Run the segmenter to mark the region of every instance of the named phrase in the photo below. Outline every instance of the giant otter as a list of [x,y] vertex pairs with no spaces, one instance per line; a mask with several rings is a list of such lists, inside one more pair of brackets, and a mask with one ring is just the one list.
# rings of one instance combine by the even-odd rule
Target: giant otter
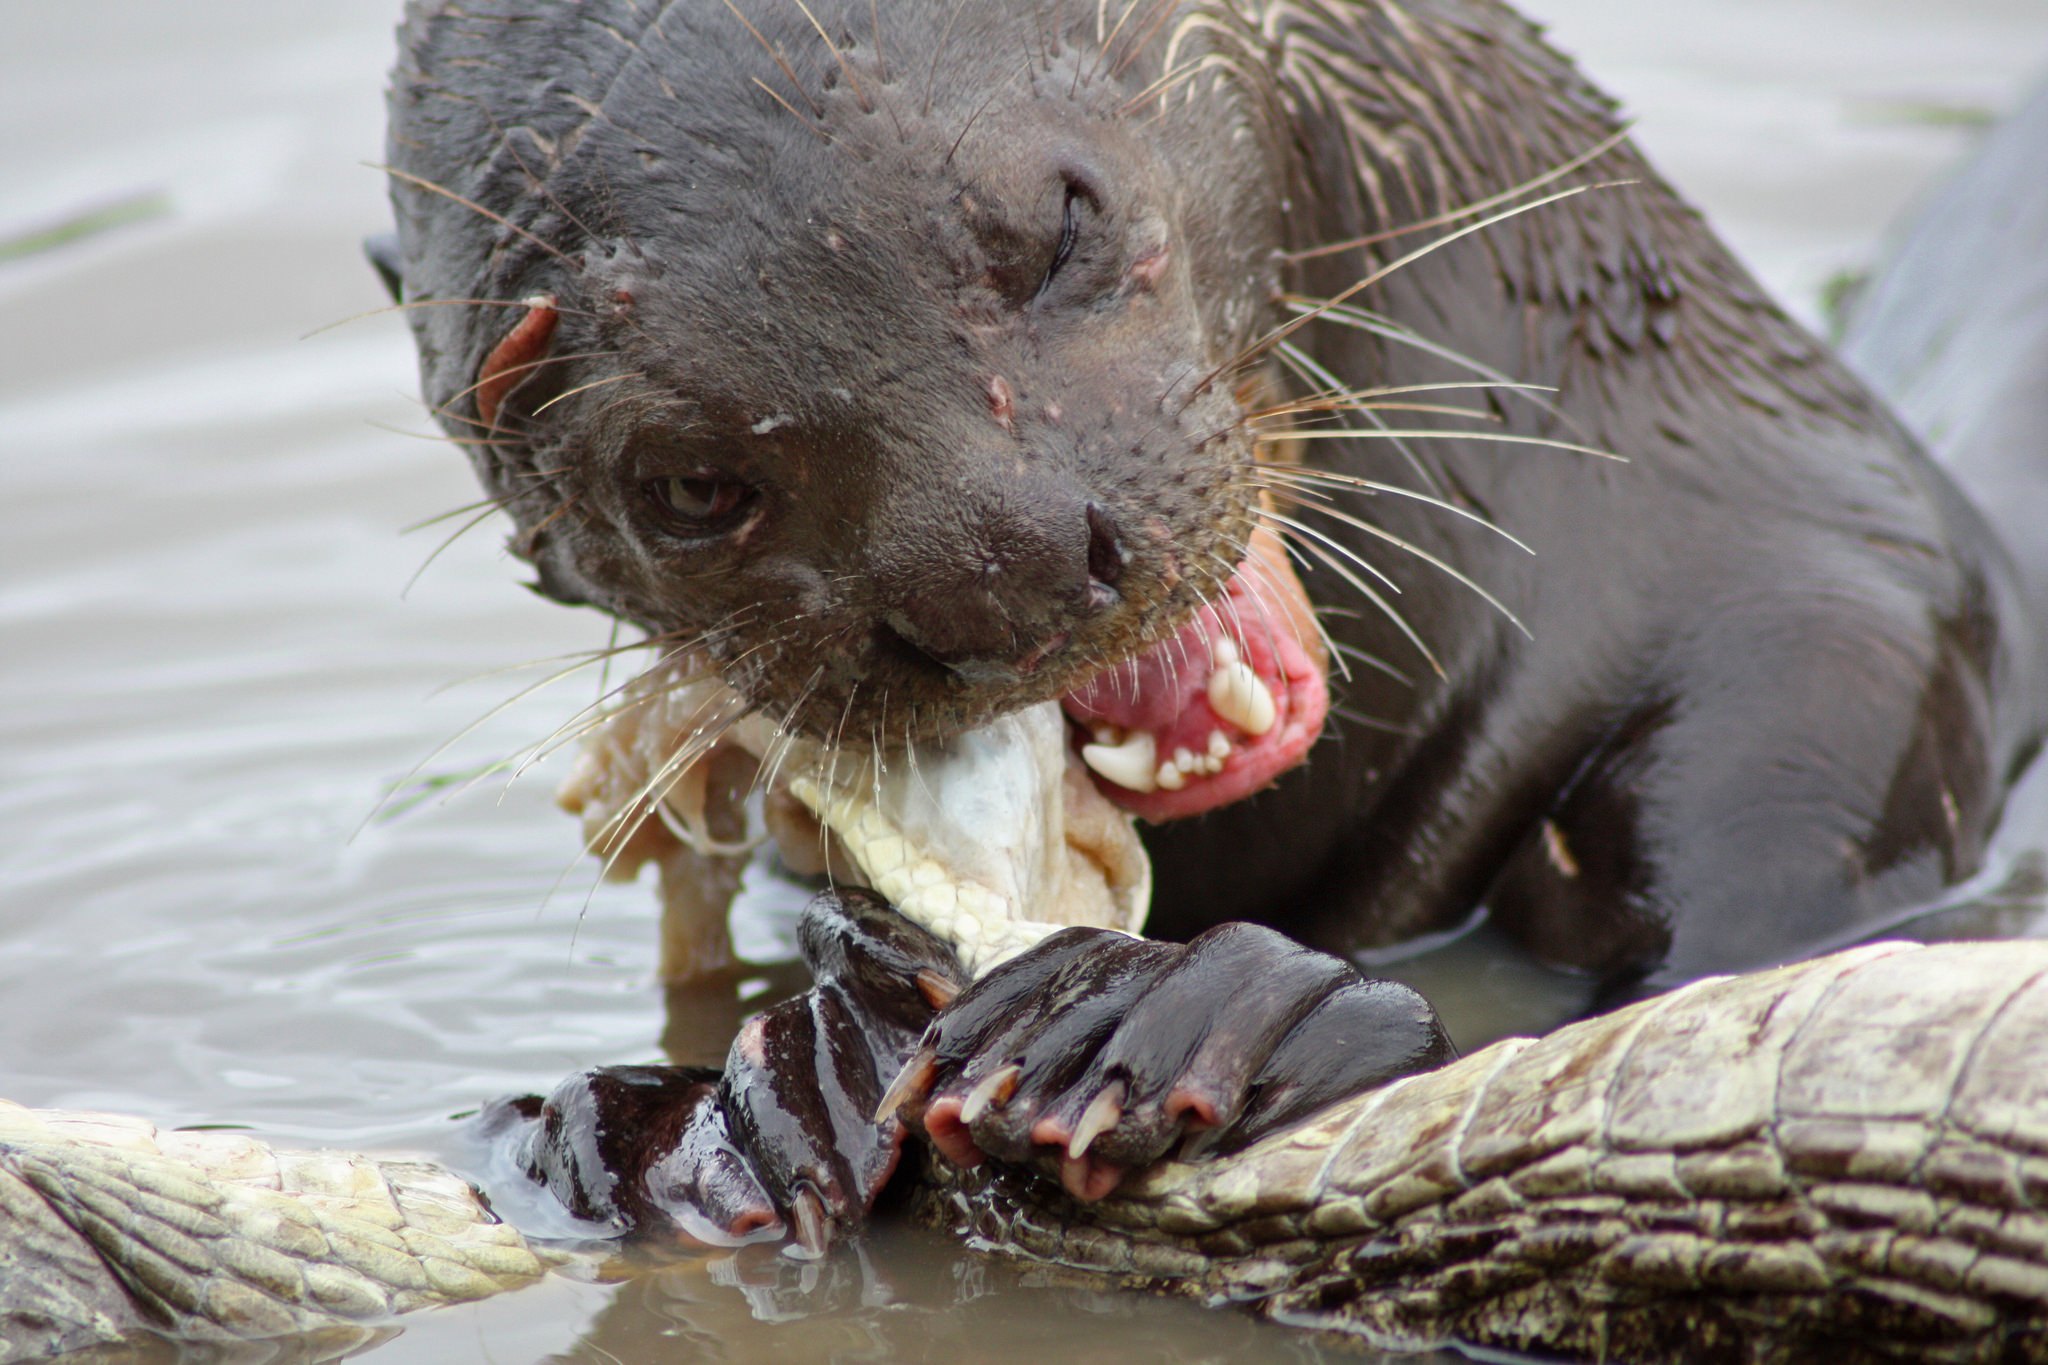
[[[549,597],[599,608],[708,659],[753,703],[806,732],[908,747],[1022,705],[1061,697],[1107,793],[1155,823],[1155,931],[1196,945],[1080,953],[1070,936],[981,987],[1059,1038],[1058,1061],[1018,1074],[1016,1026],[959,1025],[894,1088],[961,1160],[1034,1143],[1070,1151],[1069,1188],[1089,1198],[1196,1127],[1228,1125],[1286,1030],[1354,982],[1339,963],[1229,922],[1254,921],[1333,953],[1384,945],[1488,915],[1536,958],[1584,971],[1610,1000],[1855,939],[1971,876],[2043,725],[2035,643],[2014,576],[1985,524],[1866,389],[1778,309],[1620,134],[1612,106],[1510,10],[1489,0],[991,3],[968,0],[611,0],[569,7],[519,0],[413,1],[390,105],[398,247],[386,262],[410,305],[428,398],[518,526],[512,543]],[[1432,1022],[1383,999],[1374,1008],[1416,1066],[1444,1055]],[[1221,1067],[1209,1039],[1256,1040],[1254,1057]],[[1055,1002],[1111,1002],[1059,1033]],[[1276,534],[1305,574],[1311,618]]]

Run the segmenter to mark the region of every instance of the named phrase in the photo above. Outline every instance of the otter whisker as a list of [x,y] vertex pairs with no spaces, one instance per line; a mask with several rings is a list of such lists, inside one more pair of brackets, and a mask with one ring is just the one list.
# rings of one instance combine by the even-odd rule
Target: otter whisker
[[828,146],[831,142],[831,134],[805,117],[781,95],[757,77],[750,77],[751,83],[788,112],[802,126]]
[[1404,591],[1388,574],[1374,565],[1356,550],[1322,531],[1305,525],[1269,508],[1260,508],[1258,514],[1262,519],[1311,538],[1380,581],[1389,589],[1398,594]]
[[601,664],[598,685],[598,694],[600,698],[608,694],[610,686],[610,666],[618,647],[619,636],[623,628],[623,622],[614,616],[611,621],[607,647],[601,656]]
[[[1416,684],[1412,677],[1379,657],[1357,646],[1333,640],[1331,648],[1348,660],[1355,661],[1409,688],[1413,688]],[[1349,615],[1356,615],[1345,609],[1335,609]]]
[[[1245,413],[1247,423],[1300,413],[1350,409],[1354,407],[1378,410],[1378,398],[1444,390],[1499,390],[1557,392],[1556,386],[1485,381],[1445,381],[1360,390],[1356,389],[1313,395]],[[1486,421],[1500,421],[1498,413],[1485,412]]]
[[[684,772],[717,742],[738,716],[721,713],[715,721],[701,723],[694,715],[692,735],[624,807],[584,847],[585,855],[604,855],[599,872],[578,910],[578,924],[587,913],[598,887],[608,879],[635,836],[650,818],[661,818],[660,811]],[[567,866],[542,901],[543,910],[580,860]],[[685,835],[664,822],[680,839]]]
[[[608,875],[624,848],[650,817],[667,820],[661,813],[669,795],[693,765],[711,751],[745,710],[737,709],[731,697],[707,697],[685,723],[688,734],[584,846],[587,854],[609,853],[602,875]],[[695,833],[677,830],[679,839],[693,847],[698,843]]]
[[[533,490],[525,489],[510,492],[494,497],[478,500],[400,528],[400,535],[408,535],[483,508],[500,508]],[[535,485],[570,471],[565,467],[556,467],[547,470],[521,471],[516,477],[531,481]]]
[[[811,106],[814,117],[823,122],[824,110],[810,94],[778,46],[770,42],[743,13],[732,0],[722,0],[726,7],[770,56],[788,80],[795,92]],[[756,78],[755,83],[788,108],[787,103]]]
[[[1282,363],[1297,374],[1323,383],[1333,389],[1342,388],[1341,381],[1303,350],[1291,343],[1283,343],[1279,350]],[[1416,452],[1403,441],[1397,439],[1394,443],[1396,449],[1426,488],[1436,492],[1443,491],[1437,480]],[[1365,419],[1381,429],[1386,427],[1384,420],[1367,411]]]
[[400,535],[409,535],[463,515],[479,511],[499,511],[508,503],[522,496],[523,492],[512,492],[495,497],[475,501],[426,519],[401,527]]
[[1413,500],[1441,509],[1475,524],[1501,537],[1517,548],[1531,555],[1536,553],[1532,547],[1488,518],[1454,503],[1409,488],[1327,471],[1307,469],[1301,467],[1258,464],[1257,468],[1269,478],[1277,477],[1296,486],[1311,484],[1358,491],[1369,494],[1383,493]]
[[1097,11],[1097,54],[1089,69],[1086,79],[1091,83],[1099,69],[1101,61],[1106,60],[1109,50],[1115,43],[1125,24],[1143,0],[1128,0],[1116,23],[1105,36],[1102,29],[1107,17],[1107,0],[1098,0]]
[[1402,430],[1345,428],[1331,429],[1295,430],[1290,433],[1290,439],[1309,440],[1328,439],[1463,440],[1539,446],[1592,456],[1620,463],[1628,463],[1627,457],[1595,447],[1548,438],[1510,433],[1437,429],[1406,429]]
[[1215,370],[1197,388],[1198,392],[1224,373],[1278,345],[1320,315],[1376,285],[1398,271],[1458,241],[1523,214],[1597,190],[1616,188],[1637,184],[1633,179],[1573,187],[1511,208],[1440,236],[1373,270],[1314,309],[1277,326],[1245,348],[1238,357]]
[[874,113],[874,106],[848,60],[804,0],[791,0],[811,24],[838,65],[855,95],[856,101],[862,113]]
[[1432,553],[1372,523],[1335,507],[1303,502],[1291,498],[1292,505],[1332,518],[1393,545],[1437,568],[1474,592],[1491,605],[1526,637],[1533,640],[1533,634],[1515,613],[1490,592],[1464,573]]
[[[388,314],[423,308],[458,306],[481,307],[496,307],[524,310],[532,306],[528,301],[462,298],[433,298],[398,302],[352,314],[319,326],[301,335],[298,340],[305,341],[352,323]],[[584,310],[557,307],[556,311],[564,315],[588,317],[593,315]]]
[[[604,726],[617,716],[643,709],[672,691],[673,687],[632,698],[608,710],[607,705],[626,692],[634,680],[630,679],[612,688],[606,689],[559,724],[547,735],[525,746],[506,761],[514,767],[506,782],[507,790],[536,765]],[[702,638],[697,641],[686,642],[660,655],[649,669],[660,667],[694,649]],[[707,676],[701,669],[677,680],[674,686],[681,686]],[[607,651],[597,660],[608,667],[613,651]],[[652,641],[642,641],[627,648],[645,648]]]
[[392,784],[351,833],[347,842],[351,842],[382,813],[398,793],[408,788],[426,768],[458,743],[521,701],[584,669],[596,661],[593,657],[569,656],[578,658],[576,662],[521,689],[488,710],[443,742],[406,772],[398,781]]
[[[1267,600],[1284,601],[1290,592],[1277,578],[1262,558],[1252,552],[1248,542],[1235,547],[1239,566],[1225,566],[1231,574],[1240,570],[1264,588],[1264,593],[1254,594],[1255,603],[1264,621],[1269,647],[1273,645],[1274,637]],[[1311,613],[1310,619],[1326,650],[1334,650],[1334,643],[1322,621]],[[1297,645],[1306,648],[1298,622],[1289,616],[1288,625]],[[1338,657],[1336,666],[1344,680],[1349,680],[1348,666]],[[1294,553],[1283,535],[1280,542],[1284,550]],[[1254,482],[1251,486],[1263,489],[1264,485]]]
[[[552,364],[566,363],[580,360],[613,358],[621,354],[617,349],[546,356],[497,370],[449,396],[447,403],[452,404],[476,392],[490,383],[508,376],[534,371]],[[473,425],[484,425],[471,419]]]
[[[1331,402],[1301,404],[1288,415],[1305,416],[1314,421],[1332,420],[1344,412],[1373,413],[1407,412],[1455,417],[1498,424],[1500,417],[1491,411],[1451,405],[1408,402]],[[1253,431],[1263,439],[1269,436],[1272,440],[1283,441],[1299,428],[1291,424],[1265,428],[1254,426]]]
[[575,494],[566,499],[543,519],[521,532],[520,540],[529,554],[539,545],[541,535],[552,523],[566,515],[582,501],[582,494]]
[[502,500],[494,500],[474,516],[459,526],[430,552],[415,570],[402,587],[399,596],[401,601],[407,599],[411,590],[441,555],[472,529],[480,525],[504,509],[503,504],[520,495],[514,494]]
[[537,417],[555,405],[580,394],[621,382],[646,378],[645,372],[627,372],[587,383],[568,390],[550,399],[545,403],[536,408],[533,415]]
[[1156,80],[1143,91],[1118,107],[1118,114],[1125,117],[1132,115],[1147,102],[1154,99],[1160,100],[1160,108],[1147,118],[1148,123],[1157,119],[1167,112],[1166,97],[1204,72],[1215,69],[1234,70],[1236,65],[1218,54],[1212,53],[1174,69]]
[[[1378,313],[1353,305],[1337,305],[1324,309],[1322,320],[1358,330],[1418,351],[1475,374],[1505,390],[1523,392],[1557,392],[1554,386],[1515,383],[1506,375],[1454,349],[1433,341]],[[1298,314],[1306,314],[1329,301],[1291,293],[1282,295],[1279,301],[1282,307]],[[1530,401],[1542,411],[1577,428],[1579,424],[1556,405],[1544,399],[1531,397]],[[1282,347],[1283,357],[1288,348]]]
[[934,51],[924,99],[921,108],[920,117],[929,117],[933,100],[935,96],[937,71],[941,61],[949,46],[951,34],[967,0],[955,0]]
[[[673,687],[631,698],[607,711],[606,705],[624,693],[634,680],[629,679],[580,708],[546,736],[523,749],[516,768],[507,782],[508,788],[534,766],[608,723],[617,716],[646,708],[679,687],[710,677],[710,670],[696,670],[677,679]],[[696,646],[679,646],[650,667],[658,667]]]
[[446,406],[429,403],[424,398],[416,399],[427,412],[449,421],[480,429],[506,438],[503,444],[513,447],[525,446],[530,440],[529,433],[519,428],[504,426],[496,422],[483,422],[477,416],[458,413]]
[[1017,74],[1029,72],[1028,58],[1026,64],[1004,81],[997,83],[976,109],[969,115],[940,164],[940,170],[949,166],[971,128],[998,96],[1006,92],[1015,81]]
[[574,263],[567,253],[505,217],[443,186],[396,167],[375,163],[363,163],[371,169],[377,170],[418,188],[445,198],[503,227],[526,240],[563,264],[573,267]]
[[[1239,567],[1227,566],[1218,555],[1217,562],[1234,574],[1240,571],[1256,579],[1267,592],[1251,594],[1268,650],[1278,656],[1277,632],[1271,611],[1266,600],[1266,593],[1279,593],[1279,589],[1264,569],[1257,556],[1246,545],[1239,554]],[[1213,600],[1228,612],[1240,639],[1250,640],[1250,635],[1235,597],[1229,594],[1227,579]],[[1288,628],[1298,646],[1305,647],[1298,625],[1289,617]]]
[[[848,723],[860,689],[860,679],[850,685],[842,706],[841,714],[829,745],[829,766],[826,779],[826,790],[837,790],[839,761],[844,751],[843,745],[845,729]],[[828,827],[820,820],[820,860],[825,866],[828,885],[833,885],[829,845],[830,836]]]
[[1422,737],[1423,732],[1412,726],[1383,720],[1370,716],[1355,709],[1333,704],[1329,712],[1364,728],[1413,739]]
[[1109,76],[1112,80],[1120,79],[1124,71],[1150,43],[1161,27],[1171,15],[1179,0],[1155,0],[1151,18],[1126,46],[1124,53],[1114,66],[1110,67]]
[[1605,155],[1627,140],[1634,128],[1631,122],[1565,162],[1494,195],[1404,226],[1313,248],[1282,253],[1281,260],[1294,264],[1369,246],[1449,224],[1505,204],[1587,165]]
[[460,437],[442,433],[412,431],[391,424],[378,421],[370,421],[365,424],[372,429],[409,439],[476,449],[493,448],[517,449],[529,443],[523,439],[476,437]]
[[754,790],[773,791],[787,757],[800,733],[799,717],[804,707],[808,704],[826,673],[826,666],[820,663],[799,690],[797,697],[777,725],[775,734],[767,748],[763,761],[757,771]]
[[[1282,515],[1262,510],[1259,515],[1310,539],[1298,542],[1301,548],[1334,572],[1381,611],[1417,649],[1440,678],[1448,678],[1447,671],[1405,617],[1372,586],[1349,568],[1339,556],[1318,542],[1329,539],[1312,529],[1290,521]],[[1376,570],[1371,571],[1399,593],[1400,589]],[[1329,541],[1333,545],[1341,546],[1341,542]]]

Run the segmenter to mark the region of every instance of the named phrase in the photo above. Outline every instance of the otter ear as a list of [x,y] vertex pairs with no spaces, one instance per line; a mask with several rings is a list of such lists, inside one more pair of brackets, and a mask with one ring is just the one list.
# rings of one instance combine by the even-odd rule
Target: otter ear
[[404,302],[404,285],[401,269],[402,253],[397,232],[383,232],[366,237],[362,242],[363,252],[395,302]]
[[500,406],[511,393],[525,385],[545,362],[559,317],[554,295],[541,293],[523,301],[527,311],[520,321],[501,339],[481,363],[472,390],[479,424],[486,428],[496,430]]

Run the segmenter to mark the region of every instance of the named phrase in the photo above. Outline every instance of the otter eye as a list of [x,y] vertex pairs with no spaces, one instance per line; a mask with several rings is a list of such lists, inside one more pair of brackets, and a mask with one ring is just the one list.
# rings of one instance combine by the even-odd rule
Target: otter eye
[[1038,293],[1042,296],[1052,285],[1055,278],[1073,254],[1079,235],[1079,216],[1076,205],[1083,193],[1069,182],[1065,193],[1059,239]]
[[644,486],[649,496],[670,521],[690,535],[717,529],[753,500],[756,491],[744,484],[709,473],[695,476],[671,476],[651,480]]

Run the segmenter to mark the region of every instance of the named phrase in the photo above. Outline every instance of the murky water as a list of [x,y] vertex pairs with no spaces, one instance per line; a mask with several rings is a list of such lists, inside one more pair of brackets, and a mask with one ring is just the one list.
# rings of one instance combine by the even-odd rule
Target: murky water
[[[379,89],[398,0],[121,0],[17,4],[0,55],[0,238],[114,204],[129,225],[0,264],[0,639],[0,1094],[29,1103],[114,1108],[177,1122],[245,1122],[278,1139],[451,1153],[451,1114],[504,1091],[543,1087],[574,1067],[659,1056],[669,1015],[654,984],[651,900],[646,888],[590,888],[569,823],[549,806],[556,765],[358,828],[394,779],[471,771],[552,729],[599,687],[581,673],[501,713],[497,704],[553,669],[533,662],[606,643],[607,624],[524,595],[488,524],[462,537],[404,589],[455,523],[399,535],[475,497],[459,456],[426,439],[404,327],[387,315],[301,336],[383,302],[354,242],[382,225]],[[1810,317],[1825,279],[1870,257],[1881,225],[1967,144],[1954,113],[2003,109],[2048,50],[2045,0],[1691,0],[1654,6],[1542,0],[1558,39],[1642,113],[1641,137],[1773,284]],[[1313,1354],[1286,1334],[1188,1305],[1046,1285],[898,1230],[813,1283],[774,1257],[716,1258],[618,1287],[572,1281],[419,1321],[370,1353],[377,1362],[878,1358],[1264,1359]],[[713,1060],[759,976],[677,1002],[666,1040]]]

